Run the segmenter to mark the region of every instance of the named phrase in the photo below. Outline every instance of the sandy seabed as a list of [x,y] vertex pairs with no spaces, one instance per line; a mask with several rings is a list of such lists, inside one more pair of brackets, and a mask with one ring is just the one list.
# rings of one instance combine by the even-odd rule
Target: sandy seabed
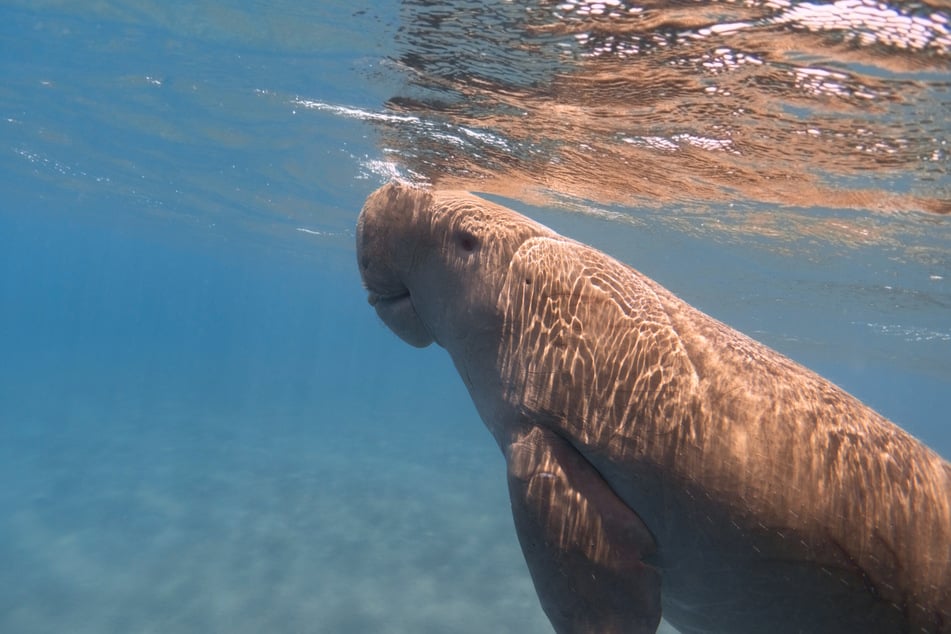
[[23,421],[18,434],[4,433],[5,490],[0,496],[0,631],[23,633],[262,633],[551,633],[530,582],[509,515],[502,458],[489,439],[466,446],[433,436],[421,443],[407,434],[382,433],[376,421],[356,421],[332,435],[323,433],[320,423],[244,417],[240,420],[196,419],[183,410],[131,415],[118,423],[104,424],[76,412],[70,421],[51,424]]

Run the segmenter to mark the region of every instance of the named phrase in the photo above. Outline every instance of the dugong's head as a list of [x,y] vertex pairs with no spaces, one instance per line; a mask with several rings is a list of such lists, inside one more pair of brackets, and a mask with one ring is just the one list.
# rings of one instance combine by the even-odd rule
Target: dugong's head
[[384,323],[403,340],[414,346],[423,347],[435,341],[455,356],[474,346],[486,345],[486,338],[497,340],[501,319],[497,304],[512,258],[523,243],[533,237],[558,235],[549,229],[512,211],[466,193],[447,191],[436,192],[393,181],[374,192],[365,203],[357,224],[357,255],[360,272],[371,303]]

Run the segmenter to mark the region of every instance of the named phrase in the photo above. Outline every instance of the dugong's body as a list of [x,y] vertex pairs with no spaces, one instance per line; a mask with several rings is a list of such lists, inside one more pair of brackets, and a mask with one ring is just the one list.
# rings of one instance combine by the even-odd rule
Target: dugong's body
[[484,421],[505,454],[515,527],[542,605],[558,633],[654,632],[662,614],[683,632],[760,633],[951,632],[951,465],[905,432],[823,378],[693,308],[635,270],[505,208],[460,192],[431,192],[391,183],[370,196],[358,221],[357,250],[361,275],[380,318],[397,334],[416,347],[436,342],[448,350]]

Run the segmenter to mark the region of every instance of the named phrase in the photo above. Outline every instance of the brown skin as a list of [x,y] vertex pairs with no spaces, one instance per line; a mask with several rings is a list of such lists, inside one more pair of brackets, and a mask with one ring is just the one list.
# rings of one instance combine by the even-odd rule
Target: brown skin
[[512,211],[461,192],[431,192],[391,183],[370,196],[358,221],[357,250],[361,273],[379,315],[394,332],[416,347],[436,342],[448,350],[482,417],[506,456],[515,526],[543,607],[558,633],[654,632],[662,614],[683,632],[951,632],[951,465],[905,432],[823,378],[694,309],[636,271],[591,248],[572,241]]

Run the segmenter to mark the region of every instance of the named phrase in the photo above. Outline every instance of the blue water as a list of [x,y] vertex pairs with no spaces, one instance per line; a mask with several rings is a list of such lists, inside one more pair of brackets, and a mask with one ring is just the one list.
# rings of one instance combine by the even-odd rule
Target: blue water
[[[366,195],[402,168],[374,119],[393,115],[384,105],[406,81],[393,62],[410,3],[327,3],[304,8],[291,3],[154,3],[129,0],[80,7],[68,2],[9,2],[0,7],[0,495],[0,632],[549,632],[521,557],[509,514],[503,463],[443,350],[409,348],[387,331],[367,306],[354,262],[353,223]],[[820,372],[951,458],[951,222],[943,215],[912,210],[897,214],[806,205],[785,211],[792,227],[855,226],[884,239],[847,241],[822,232],[710,232],[704,224],[733,218],[727,204],[678,219],[675,212],[629,209],[601,200],[598,215],[506,198],[506,203],[632,264],[693,304]],[[907,181],[932,183],[932,199],[948,198],[946,153],[932,168],[932,182],[911,171]],[[947,73],[939,67],[932,90],[947,90]]]

